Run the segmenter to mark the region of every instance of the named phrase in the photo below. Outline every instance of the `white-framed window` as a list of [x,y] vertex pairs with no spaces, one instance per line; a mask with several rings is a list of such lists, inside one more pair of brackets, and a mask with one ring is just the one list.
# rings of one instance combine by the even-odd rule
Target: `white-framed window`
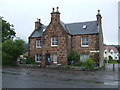
[[40,54],[36,54],[35,57],[35,62],[41,62],[41,55]]
[[58,46],[58,37],[52,37],[51,40],[51,46]]
[[89,59],[89,54],[80,54],[80,61],[84,62],[88,57]]
[[112,54],[113,54],[113,52],[109,52]]
[[117,59],[117,57],[114,58]]
[[107,54],[106,50],[105,53],[106,54]]
[[57,63],[58,58],[57,54],[53,54],[53,62],[56,63]]
[[89,41],[88,37],[81,37],[81,46],[84,47],[88,47],[89,45]]
[[41,48],[41,40],[36,40],[36,48]]

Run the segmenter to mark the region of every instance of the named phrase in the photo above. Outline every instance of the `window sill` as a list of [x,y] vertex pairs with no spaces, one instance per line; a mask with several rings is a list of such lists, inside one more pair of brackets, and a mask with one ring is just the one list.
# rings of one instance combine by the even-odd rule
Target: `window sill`
[[41,61],[34,61],[37,63],[41,63]]
[[89,45],[81,45],[81,47],[89,47]]
[[54,64],[57,64],[57,62],[54,62]]
[[57,47],[59,45],[51,45],[51,47]]
[[42,48],[40,47],[35,47],[38,48]]

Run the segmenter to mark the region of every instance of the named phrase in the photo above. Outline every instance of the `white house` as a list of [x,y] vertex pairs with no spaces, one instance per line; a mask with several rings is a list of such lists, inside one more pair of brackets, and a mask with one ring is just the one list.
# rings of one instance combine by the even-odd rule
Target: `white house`
[[113,46],[104,46],[104,59],[107,60],[112,60],[110,59],[115,60],[119,60],[119,54],[117,49]]

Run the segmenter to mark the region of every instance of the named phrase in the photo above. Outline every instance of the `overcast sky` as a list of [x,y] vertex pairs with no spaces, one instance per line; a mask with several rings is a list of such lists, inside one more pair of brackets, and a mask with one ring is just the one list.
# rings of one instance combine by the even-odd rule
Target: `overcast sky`
[[104,43],[107,44],[118,44],[118,1],[120,0],[0,0],[0,16],[1,16],[5,17],[3,19],[7,20],[9,22],[14,25],[15,30],[17,37],[19,37],[27,42],[28,40],[28,38],[33,31],[34,29],[34,23],[38,17],[39,18],[40,18],[42,23],[46,25],[48,25],[49,24],[51,15],[49,14],[52,12],[52,8],[55,7],[55,9],[58,5],[61,16],[61,21],[63,21],[65,23],[81,22],[97,20],[96,19],[97,10],[100,9],[102,17],[102,22],[104,39]]

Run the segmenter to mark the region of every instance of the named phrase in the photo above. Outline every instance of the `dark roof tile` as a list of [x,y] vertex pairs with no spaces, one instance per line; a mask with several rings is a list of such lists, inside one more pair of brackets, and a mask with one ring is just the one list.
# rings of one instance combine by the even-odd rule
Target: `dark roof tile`
[[[89,34],[94,34],[99,33],[98,30],[97,21],[82,22],[74,23],[70,23],[66,24],[61,21],[60,22],[61,24],[66,31],[68,33],[72,35],[76,35]],[[30,37],[41,37],[42,36],[44,31],[42,31],[48,27],[43,25],[42,26],[39,30],[34,30],[32,34],[31,33]]]
[[98,30],[97,21],[92,21],[88,22],[82,22],[74,23],[66,24],[66,26],[70,34],[74,35],[83,34],[93,34],[98,33]]
[[39,30],[34,30],[32,34],[31,33],[30,37],[41,37],[43,33],[43,30],[46,29],[47,26],[41,25],[43,26],[38,29]]

